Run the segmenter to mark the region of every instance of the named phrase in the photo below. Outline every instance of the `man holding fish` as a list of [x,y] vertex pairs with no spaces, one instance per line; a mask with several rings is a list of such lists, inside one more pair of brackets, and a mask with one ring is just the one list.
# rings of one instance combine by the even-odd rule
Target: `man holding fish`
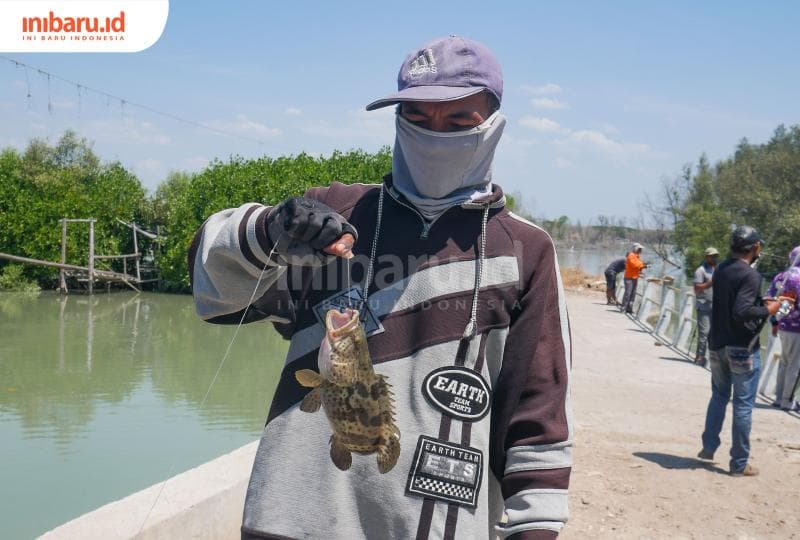
[[212,324],[270,321],[291,344],[254,463],[244,510],[242,538],[555,538],[566,521],[573,429],[569,399],[570,332],[553,242],[543,230],[506,210],[502,189],[492,181],[491,163],[506,121],[499,109],[502,98],[502,74],[496,58],[483,44],[452,35],[431,41],[410,53],[399,69],[398,92],[368,104],[367,110],[394,105],[397,110],[392,172],[378,185],[332,183],[268,208],[255,202],[211,215],[198,233],[188,254],[198,315]]

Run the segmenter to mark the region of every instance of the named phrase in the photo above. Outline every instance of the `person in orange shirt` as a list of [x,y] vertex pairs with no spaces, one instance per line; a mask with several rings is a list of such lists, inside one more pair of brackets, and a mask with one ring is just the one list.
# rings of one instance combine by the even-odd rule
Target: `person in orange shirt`
[[643,247],[640,243],[635,243],[626,258],[625,264],[624,281],[624,294],[620,310],[626,313],[633,313],[633,307],[638,279],[643,269],[647,268],[647,264],[642,261],[640,257]]

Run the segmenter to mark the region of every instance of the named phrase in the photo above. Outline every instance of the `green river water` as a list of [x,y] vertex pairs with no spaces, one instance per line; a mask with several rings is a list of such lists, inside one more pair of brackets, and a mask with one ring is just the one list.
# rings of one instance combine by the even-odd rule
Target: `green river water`
[[287,345],[267,323],[243,326],[204,404],[200,407],[235,329],[207,324],[197,319],[190,296],[122,293],[60,296],[49,292],[37,295],[0,293],[0,501],[0,539],[30,539],[68,520],[207,461],[256,439],[260,434],[283,361]]

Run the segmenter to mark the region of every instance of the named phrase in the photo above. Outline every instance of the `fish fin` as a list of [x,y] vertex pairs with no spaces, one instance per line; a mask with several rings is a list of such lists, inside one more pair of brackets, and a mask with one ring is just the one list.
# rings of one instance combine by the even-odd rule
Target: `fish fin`
[[377,461],[379,472],[383,474],[387,473],[394,467],[398,460],[400,453],[399,431],[393,426],[395,431],[397,431],[397,436],[393,434],[389,438],[386,444],[381,447],[377,452]]
[[335,466],[342,471],[346,471],[351,467],[352,461],[352,457],[351,453],[340,440],[336,435],[331,435],[331,441],[330,456]]
[[321,405],[321,389],[317,387],[313,389],[305,396],[300,405],[300,410],[304,412],[312,413],[316,412],[320,409]]
[[321,385],[324,379],[319,373],[309,369],[303,369],[295,371],[295,378],[302,387],[315,388]]

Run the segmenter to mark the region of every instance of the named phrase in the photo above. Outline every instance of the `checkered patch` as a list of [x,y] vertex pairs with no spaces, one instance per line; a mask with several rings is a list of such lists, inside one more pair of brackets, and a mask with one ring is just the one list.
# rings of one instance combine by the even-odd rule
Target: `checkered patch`
[[440,494],[444,497],[455,499],[459,501],[471,501],[474,497],[474,490],[469,487],[456,484],[423,477],[414,478],[414,487],[422,491],[436,493]]
[[471,507],[476,506],[482,476],[483,460],[482,453],[476,449],[424,436],[420,436],[408,480],[407,492]]

